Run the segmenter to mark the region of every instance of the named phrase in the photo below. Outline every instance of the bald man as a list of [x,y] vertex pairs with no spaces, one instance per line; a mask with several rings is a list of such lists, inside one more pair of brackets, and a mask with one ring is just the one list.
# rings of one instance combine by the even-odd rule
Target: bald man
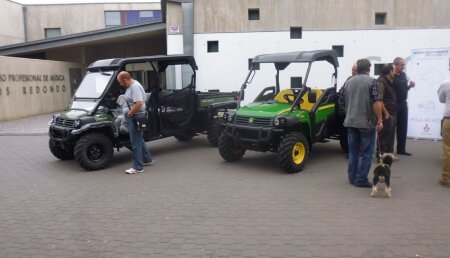
[[123,112],[126,119],[131,144],[133,153],[133,167],[124,171],[128,174],[135,174],[144,172],[144,166],[148,165],[152,165],[155,163],[143,139],[143,132],[138,130],[136,119],[136,117],[145,115],[145,102],[144,102],[146,94],[142,86],[138,81],[134,80],[128,72],[123,71],[118,74],[117,79],[119,83],[126,91],[124,95],[126,103]]

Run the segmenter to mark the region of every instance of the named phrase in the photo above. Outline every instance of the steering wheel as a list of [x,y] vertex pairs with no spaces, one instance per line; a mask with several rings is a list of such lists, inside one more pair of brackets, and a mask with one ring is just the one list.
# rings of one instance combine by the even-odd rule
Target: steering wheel
[[[296,97],[294,94],[286,93],[288,94],[284,94],[283,97],[289,104],[293,103]],[[292,100],[291,98],[292,96]]]

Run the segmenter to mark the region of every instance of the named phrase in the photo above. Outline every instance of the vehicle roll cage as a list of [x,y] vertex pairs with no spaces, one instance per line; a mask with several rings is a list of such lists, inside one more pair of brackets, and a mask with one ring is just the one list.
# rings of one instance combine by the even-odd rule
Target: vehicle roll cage
[[[326,61],[334,67],[334,72],[332,75],[334,79],[334,88],[337,89],[337,77],[339,64],[336,51],[332,50],[317,50],[313,51],[303,51],[283,53],[267,54],[259,55],[253,58],[251,68],[244,82],[241,87],[241,92],[244,92],[247,86],[252,80],[255,73],[255,65],[263,63],[273,63],[276,70],[275,80],[276,78],[275,94],[280,93],[279,76],[279,71],[284,69],[292,63],[308,63],[308,66],[304,81],[301,87],[302,89],[296,97],[290,110],[291,112],[298,103],[302,97],[310,88],[306,86],[312,63],[316,61]],[[238,106],[240,106],[241,98],[239,98]]]

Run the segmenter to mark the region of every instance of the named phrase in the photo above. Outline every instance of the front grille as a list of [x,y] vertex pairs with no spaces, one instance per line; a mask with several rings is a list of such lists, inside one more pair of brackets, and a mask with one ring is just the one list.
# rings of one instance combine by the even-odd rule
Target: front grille
[[71,128],[75,128],[74,124],[75,122],[75,120],[71,119],[67,119],[59,118],[60,117],[56,118],[55,124],[59,126],[67,127]]
[[60,139],[64,138],[65,134],[63,131],[55,130],[56,129],[51,129],[50,132],[51,137],[55,138]]
[[235,119],[235,124],[240,125],[262,126],[272,126],[272,118],[251,117],[240,116],[236,116]]

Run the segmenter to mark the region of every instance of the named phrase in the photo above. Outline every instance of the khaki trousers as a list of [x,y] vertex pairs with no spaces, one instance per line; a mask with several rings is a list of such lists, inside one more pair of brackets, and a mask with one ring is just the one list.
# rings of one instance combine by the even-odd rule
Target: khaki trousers
[[445,118],[443,123],[442,132],[443,141],[444,159],[442,175],[442,180],[447,183],[450,183],[450,120],[449,118]]

